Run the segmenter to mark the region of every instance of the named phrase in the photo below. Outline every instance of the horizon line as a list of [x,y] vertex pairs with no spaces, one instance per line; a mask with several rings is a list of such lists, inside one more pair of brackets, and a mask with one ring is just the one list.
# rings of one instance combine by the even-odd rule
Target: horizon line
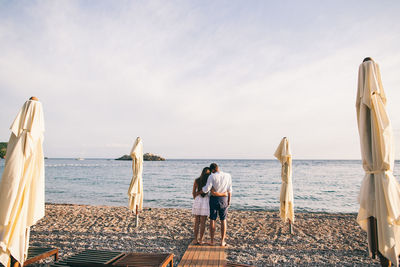
[[[278,160],[275,158],[165,158],[166,161],[171,160]],[[335,158],[331,159],[327,158],[296,158],[294,159],[292,158],[293,161],[300,160],[333,160],[331,161],[338,160],[347,160],[349,161],[362,160],[361,158],[359,159],[345,159]],[[116,160],[116,158],[98,157],[86,157],[88,158],[83,158],[81,159],[88,160],[104,159],[109,160]],[[77,159],[81,157],[79,157],[45,157],[45,159]],[[395,160],[395,161],[399,161],[400,159],[399,160]]]

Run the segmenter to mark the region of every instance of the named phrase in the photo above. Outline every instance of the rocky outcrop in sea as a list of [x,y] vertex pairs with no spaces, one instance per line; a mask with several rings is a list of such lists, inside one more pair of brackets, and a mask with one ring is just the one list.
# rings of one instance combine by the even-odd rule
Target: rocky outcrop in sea
[[[145,153],[143,156],[143,160],[146,161],[165,161],[165,158],[162,157],[154,154],[149,153]],[[118,160],[132,160],[131,156],[129,155],[123,155],[122,157],[115,159]]]

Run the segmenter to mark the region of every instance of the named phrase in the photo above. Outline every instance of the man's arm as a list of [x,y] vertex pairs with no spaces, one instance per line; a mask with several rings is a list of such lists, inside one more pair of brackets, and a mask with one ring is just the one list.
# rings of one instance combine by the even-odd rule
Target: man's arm
[[211,189],[213,185],[212,182],[213,178],[212,180],[213,176],[211,175],[210,175],[207,180],[207,181],[206,185],[202,188],[202,193],[208,193]]
[[219,197],[226,197],[228,195],[227,192],[220,193],[215,191],[213,187],[210,192],[211,194],[211,195]]
[[230,206],[231,201],[231,197],[232,193],[230,192],[228,192],[228,206]]

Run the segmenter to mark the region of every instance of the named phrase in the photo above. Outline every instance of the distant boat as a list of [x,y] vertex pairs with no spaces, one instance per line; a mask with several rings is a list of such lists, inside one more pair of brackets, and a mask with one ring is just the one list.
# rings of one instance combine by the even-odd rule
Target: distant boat
[[85,159],[80,157],[78,158],[75,159],[81,161],[85,160]]

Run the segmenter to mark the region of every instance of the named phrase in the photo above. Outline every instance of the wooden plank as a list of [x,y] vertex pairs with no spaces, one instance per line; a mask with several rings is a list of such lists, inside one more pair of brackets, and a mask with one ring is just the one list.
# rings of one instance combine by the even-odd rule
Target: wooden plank
[[114,266],[110,264],[94,263],[78,262],[74,262],[76,263],[71,263],[67,266],[74,267],[112,267]]
[[191,245],[193,244],[191,243],[190,243],[187,249],[181,259],[181,260],[178,265],[180,267],[185,267],[190,265],[189,257],[192,257],[190,256],[191,254],[193,249]]
[[192,251],[188,258],[188,259],[190,263],[188,266],[188,267],[193,266],[195,257],[197,256],[195,255],[198,255],[200,247],[199,245],[193,245],[192,243],[191,247]]
[[190,266],[202,266],[203,263],[204,265],[204,260],[207,259],[208,252],[208,248],[203,245],[202,245],[198,247],[196,255],[193,260],[193,264]]
[[184,266],[185,263],[186,265],[188,255],[187,250],[186,250],[180,261],[178,265],[178,267]]
[[206,266],[210,267],[211,265],[212,267],[212,260],[213,250],[216,248],[213,246],[209,246],[207,248],[208,250],[208,254]]
[[58,260],[58,249],[56,248],[43,248],[33,247],[28,249],[28,257],[26,261],[24,262],[24,266],[34,263],[46,258],[53,256],[55,261]]
[[209,260],[211,249],[212,246],[206,246],[205,249],[206,249],[203,255],[204,255],[202,261],[202,265],[200,266],[204,266],[208,267],[209,265]]
[[49,266],[51,267],[68,267],[68,265],[66,263],[62,262],[56,262],[58,263],[54,263]]
[[178,266],[179,266],[183,267],[188,265],[189,264],[190,264],[189,258],[191,254],[192,250],[192,244],[193,243],[189,244],[188,249],[187,249],[182,257],[180,262]]
[[206,258],[206,262],[205,266],[208,267],[212,267],[212,260],[213,254],[213,250],[211,246],[209,246],[207,247],[208,257]]
[[224,247],[221,247],[219,250],[219,266],[226,267],[227,263],[226,257],[227,258],[226,252]]
[[148,253],[129,253],[124,256],[111,264],[114,266],[132,266],[130,267],[137,266],[141,267],[144,266],[152,266],[157,267],[162,266],[166,266],[170,263],[173,263],[173,254],[169,254],[163,253],[164,254]]
[[219,254],[219,246],[215,246],[213,250],[212,248],[212,252],[210,256],[210,264],[212,267],[216,267],[218,266]]
[[220,246],[218,246],[215,251],[214,256],[214,261],[213,266],[218,267],[222,266],[221,265],[221,257],[220,259],[221,250],[224,248]]
[[105,262],[105,264],[109,264],[119,259],[125,255],[125,253],[120,253],[119,255],[115,255],[115,257],[111,258],[111,259]]
[[196,263],[198,266],[200,259],[201,261],[201,254],[203,250],[202,251],[202,246],[199,246],[196,251],[196,253],[193,258],[193,262],[191,266],[196,266]]
[[197,265],[195,266],[205,266],[207,264],[209,253],[209,249],[207,245],[203,245],[199,250],[199,254],[197,262],[196,261]]
[[183,266],[184,267],[190,267],[192,265],[193,259],[197,251],[197,246],[196,246],[192,243],[191,243],[188,248],[188,253],[187,257],[186,262]]
[[170,267],[173,267],[173,260],[174,254],[170,254],[168,258],[167,258],[161,263],[161,267],[165,267],[169,265],[167,264],[170,264]]
[[211,267],[218,267],[219,257],[219,247],[217,246],[213,246],[215,247],[210,248],[210,253],[208,262],[208,266]]

